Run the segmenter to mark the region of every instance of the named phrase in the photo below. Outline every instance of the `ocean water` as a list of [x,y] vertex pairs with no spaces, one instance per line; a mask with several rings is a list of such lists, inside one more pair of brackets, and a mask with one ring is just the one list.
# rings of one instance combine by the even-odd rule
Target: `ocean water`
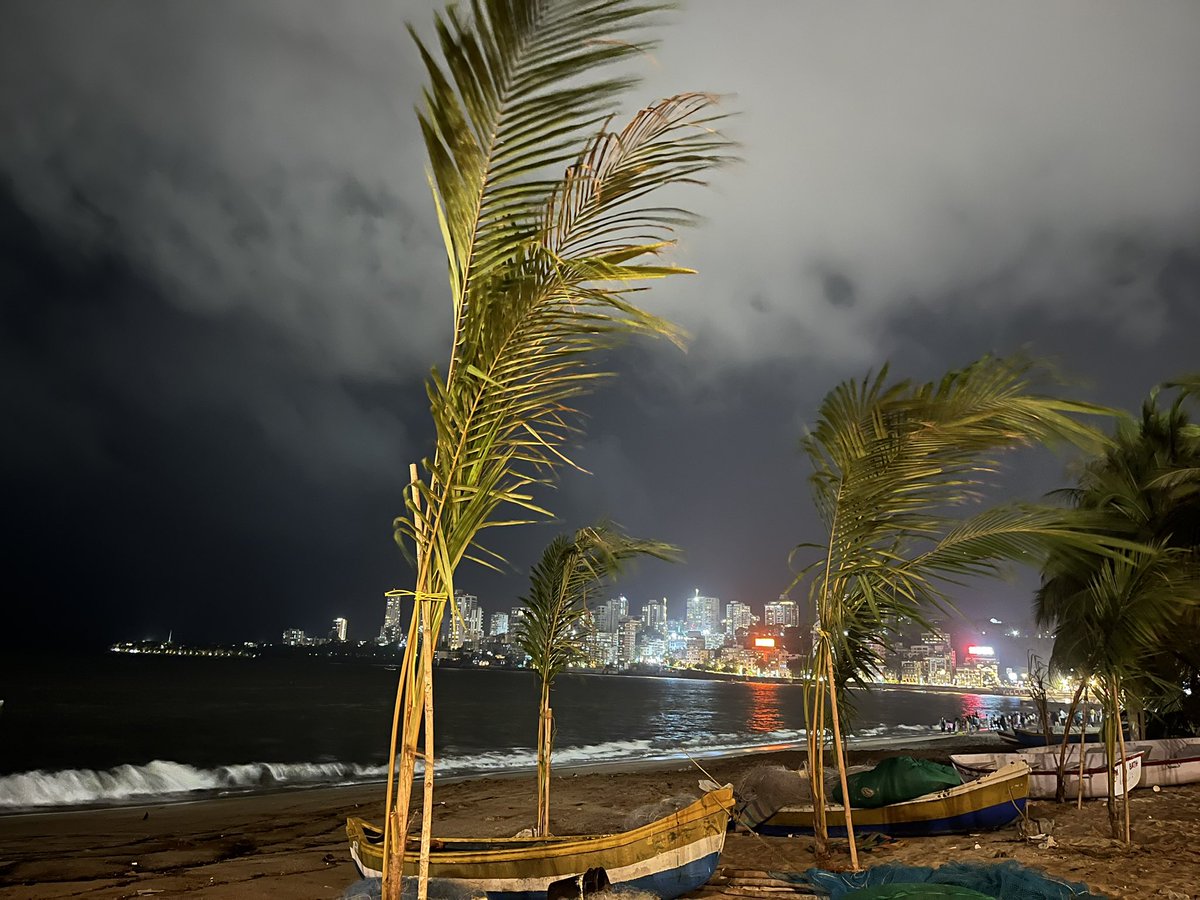
[[[184,799],[296,787],[377,781],[386,777],[386,754],[397,674],[394,667],[334,661],[156,657],[105,653],[86,657],[0,659],[0,814],[40,809]],[[557,723],[555,766],[702,755],[760,746],[794,745],[803,740],[803,692],[799,686],[647,677],[564,674],[556,682],[552,697]],[[533,672],[441,668],[435,672],[435,745],[439,777],[533,768],[537,718],[537,680]],[[1015,712],[1022,704],[1013,697],[878,690],[858,696],[857,737],[931,733],[942,717]]]

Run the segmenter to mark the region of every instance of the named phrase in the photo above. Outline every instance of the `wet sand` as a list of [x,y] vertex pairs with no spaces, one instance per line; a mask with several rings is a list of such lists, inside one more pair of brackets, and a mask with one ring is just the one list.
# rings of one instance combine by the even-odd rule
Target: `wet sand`
[[[348,814],[378,819],[383,805],[383,786],[368,785],[115,809],[22,815],[0,818],[0,895],[15,900],[74,897],[111,898],[196,896],[206,898],[336,898],[357,876],[346,849],[344,821]],[[1130,851],[1110,839],[1104,803],[1092,801],[1079,811],[1073,804],[1031,803],[1032,816],[1054,819],[1055,846],[1044,849],[1020,839],[1014,827],[983,835],[912,839],[885,844],[863,855],[864,866],[892,861],[935,866],[951,860],[985,862],[1009,857],[1115,897],[1200,898],[1200,785],[1152,791],[1134,791],[1131,801],[1135,844]],[[622,831],[632,809],[685,793],[695,794],[702,774],[694,763],[674,761],[635,766],[557,772],[552,783],[552,829],[559,834]],[[434,833],[487,836],[511,835],[533,823],[535,792],[533,775],[470,779],[438,786]],[[729,834],[721,864],[732,868],[800,871],[817,864],[808,839],[768,838],[741,832]],[[944,760],[949,753],[996,749],[996,739],[988,734],[894,744],[867,745],[852,754],[854,764],[902,753]],[[764,765],[799,766],[801,753],[787,750],[698,760],[715,780],[736,783],[747,770]],[[849,864],[844,852],[830,863]]]

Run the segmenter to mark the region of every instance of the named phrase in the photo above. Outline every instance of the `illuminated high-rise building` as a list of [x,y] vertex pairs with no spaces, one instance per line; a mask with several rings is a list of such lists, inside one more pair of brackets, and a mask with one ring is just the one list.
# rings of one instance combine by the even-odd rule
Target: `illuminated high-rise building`
[[526,610],[524,606],[513,606],[510,611],[508,621],[508,630],[506,636],[508,644],[514,643],[519,640],[523,625]]
[[347,619],[339,617],[334,619],[332,625],[330,633],[330,639],[337,642],[342,643],[347,642],[348,630],[348,623]]
[[506,635],[509,630],[509,616],[507,613],[497,612],[492,615],[490,621],[489,636],[495,636]]
[[622,668],[626,668],[636,661],[636,651],[638,640],[638,636],[642,628],[642,622],[636,618],[626,618],[619,624],[617,654],[617,665]]
[[734,600],[729,602],[726,608],[725,627],[726,634],[730,636],[735,635],[738,629],[749,629],[754,623],[755,619],[750,606],[739,601]]
[[721,634],[721,615],[719,598],[700,596],[698,588],[694,596],[687,598],[686,613],[686,627],[688,631],[697,631],[706,635]]
[[596,631],[612,634],[618,633],[622,620],[628,618],[629,610],[627,597],[621,596],[610,600],[593,611]]
[[305,632],[300,629],[288,629],[283,632],[282,637],[282,644],[290,646],[303,646],[308,644],[309,640]]
[[645,629],[662,633],[666,631],[667,623],[667,601],[665,597],[658,601],[651,601],[642,607],[642,619]]
[[482,636],[482,610],[479,606],[477,596],[456,589],[454,599],[457,615],[447,611],[447,615],[450,619],[450,629],[448,637],[448,646],[453,650],[462,649],[465,645],[477,642]]
[[389,592],[386,596],[385,618],[379,634],[378,643],[382,645],[398,644],[403,634],[401,621],[402,607],[400,594]]
[[799,608],[795,602],[781,595],[780,599],[766,604],[764,611],[764,624],[769,627],[798,627],[800,623],[799,618]]

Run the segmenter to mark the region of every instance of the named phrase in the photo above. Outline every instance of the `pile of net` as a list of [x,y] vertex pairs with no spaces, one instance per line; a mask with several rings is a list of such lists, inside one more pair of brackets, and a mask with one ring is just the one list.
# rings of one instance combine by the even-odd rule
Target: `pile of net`
[[893,898],[952,897],[956,898],[983,897],[999,900],[1105,900],[1104,895],[1092,893],[1086,884],[1062,880],[1012,860],[994,864],[956,862],[933,868],[889,863],[858,872],[833,872],[814,868],[801,873],[771,873],[772,877],[802,885],[836,900],[881,900]]
[[694,794],[682,793],[637,807],[627,814],[623,823],[623,830],[632,830],[659,820],[690,805],[695,802],[697,798]]

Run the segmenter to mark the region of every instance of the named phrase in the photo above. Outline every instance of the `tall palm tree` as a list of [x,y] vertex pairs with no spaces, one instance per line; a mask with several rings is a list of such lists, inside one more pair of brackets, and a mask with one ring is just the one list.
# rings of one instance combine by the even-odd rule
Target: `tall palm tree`
[[1128,800],[1125,796],[1123,828],[1114,801],[1114,763],[1124,759],[1124,736],[1120,723],[1122,711],[1137,703],[1166,702],[1180,687],[1158,678],[1147,664],[1183,609],[1196,606],[1196,583],[1182,576],[1178,563],[1179,551],[1152,546],[1143,551],[1127,551],[1100,561],[1083,589],[1071,598],[1071,608],[1061,607],[1054,653],[1063,663],[1072,662],[1091,674],[1098,687],[1107,722],[1106,743],[1109,761],[1109,813],[1113,837],[1131,841]]
[[[1181,701],[1184,684],[1200,687],[1200,621],[1195,604],[1188,602],[1188,583],[1194,584],[1200,564],[1200,430],[1189,421],[1184,404],[1195,394],[1186,378],[1173,383],[1182,389],[1168,406],[1160,406],[1161,389],[1155,389],[1143,404],[1140,418],[1120,418],[1111,446],[1081,470],[1077,487],[1058,492],[1097,519],[1097,526],[1131,541],[1131,552],[1124,564],[1148,565],[1182,592],[1178,603],[1142,613],[1145,644],[1137,656],[1146,667],[1146,678],[1130,681],[1131,699],[1139,710],[1150,698],[1158,712]],[[1097,614],[1094,593],[1097,583],[1112,585],[1114,573],[1105,571],[1111,560],[1094,554],[1061,551],[1050,555],[1043,570],[1043,583],[1035,598],[1035,615],[1041,625],[1054,627],[1058,636],[1054,655],[1065,665],[1083,666],[1077,657],[1093,649],[1076,638],[1092,629],[1089,620]],[[1152,623],[1146,616],[1152,612],[1164,618]],[[1174,685],[1164,696],[1159,689],[1166,685]],[[1192,376],[1189,383],[1200,384],[1200,377]],[[1142,683],[1147,690],[1132,690]]]
[[677,548],[668,544],[629,537],[607,522],[579,529],[573,536],[559,535],[548,545],[532,571],[529,592],[522,600],[522,615],[517,626],[517,643],[530,658],[530,666],[539,674],[540,694],[537,761],[538,769],[538,809],[536,833],[541,836],[549,835],[549,806],[550,768],[554,723],[550,694],[554,679],[569,666],[585,658],[584,631],[580,626],[588,611],[588,600],[594,591],[619,572],[626,561],[636,556],[647,555],[662,559],[676,559]]
[[[823,401],[816,425],[802,443],[815,469],[810,479],[815,503],[828,531],[826,543],[798,548],[817,552],[817,558],[801,570],[796,582],[806,582],[816,622],[812,661],[812,688],[808,704],[809,768],[817,818],[818,846],[827,847],[822,776],[825,727],[830,726],[844,795],[848,794],[840,742],[847,685],[865,682],[890,644],[888,624],[903,616],[921,621],[927,609],[947,605],[946,589],[969,577],[994,574],[1005,560],[1039,562],[1049,545],[1092,547],[1098,540],[1071,510],[1016,504],[994,506],[968,516],[969,508],[979,503],[1004,451],[1033,444],[1061,442],[1095,451],[1104,443],[1101,435],[1078,418],[1107,412],[1091,404],[1057,399],[1034,391],[1040,368],[1027,359],[986,357],[961,370],[951,372],[935,383],[889,382],[886,367],[876,378],[840,384]],[[852,865],[858,867],[850,809],[846,809]]]
[[[1055,628],[1054,657],[1058,664],[1095,674],[1111,727],[1106,742],[1111,760],[1123,738],[1119,724],[1122,711],[1127,714],[1135,737],[1141,737],[1141,722],[1147,710],[1160,715],[1182,705],[1185,683],[1196,683],[1199,660],[1196,647],[1200,633],[1200,463],[1200,432],[1189,422],[1183,406],[1200,382],[1196,375],[1174,384],[1181,389],[1171,405],[1159,407],[1160,388],[1156,388],[1142,406],[1140,419],[1121,418],[1110,446],[1082,469],[1077,487],[1061,492],[1098,519],[1099,527],[1132,543],[1116,557],[1061,550],[1050,555],[1043,569],[1043,583],[1034,600],[1038,624]],[[1110,823],[1115,837],[1131,840],[1127,796],[1123,827],[1116,811],[1110,770]]]
[[677,328],[631,302],[640,281],[691,271],[657,261],[676,228],[695,220],[685,209],[651,204],[653,192],[672,185],[700,182],[707,171],[729,159],[730,143],[715,131],[710,95],[686,94],[656,102],[615,132],[607,127],[614,103],[637,80],[605,69],[648,50],[643,31],[662,7],[615,0],[473,0],[466,19],[453,4],[435,19],[438,52],[416,40],[430,79],[418,114],[429,158],[429,176],[447,257],[452,319],[451,351],[446,371],[432,373],[426,385],[436,434],[433,454],[412,468],[406,513],[395,520],[396,539],[415,556],[414,608],[393,719],[385,824],[385,896],[398,898],[418,737],[424,719],[426,772],[419,891],[425,896],[432,798],[432,739],[431,658],[447,605],[453,606],[455,569],[465,558],[495,567],[501,560],[478,541],[481,531],[547,516],[534,494],[569,457],[580,424],[571,403],[604,376],[589,364],[596,350],[631,332],[681,339]]

